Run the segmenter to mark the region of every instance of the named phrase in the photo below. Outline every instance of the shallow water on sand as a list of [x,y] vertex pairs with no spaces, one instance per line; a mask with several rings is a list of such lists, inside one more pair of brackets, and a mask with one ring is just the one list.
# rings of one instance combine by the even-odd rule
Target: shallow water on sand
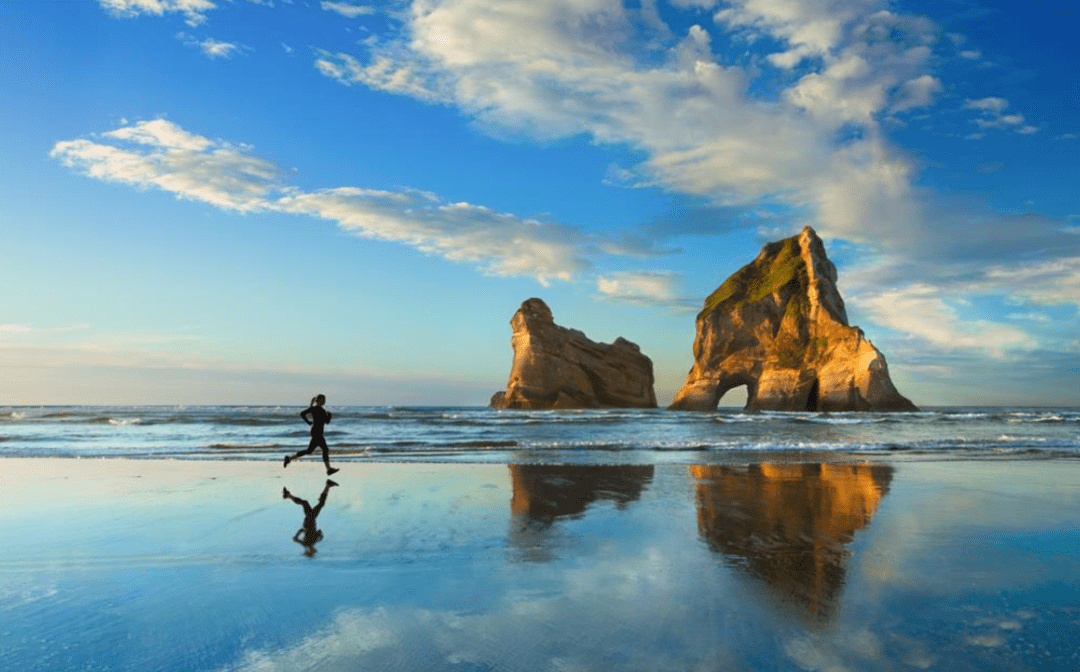
[[1064,670],[1080,668],[1080,460],[861,461],[849,460],[634,465],[448,464],[346,464],[330,488],[315,461],[287,470],[266,462],[4,459],[0,461],[0,670],[910,670]]

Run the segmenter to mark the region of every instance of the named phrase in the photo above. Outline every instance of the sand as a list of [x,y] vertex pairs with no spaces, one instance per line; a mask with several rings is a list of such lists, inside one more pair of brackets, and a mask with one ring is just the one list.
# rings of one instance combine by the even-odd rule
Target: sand
[[[0,670],[903,670],[1080,670],[1080,460],[590,467],[344,463],[331,489],[317,460],[291,464],[235,461],[0,459]],[[310,521],[322,493],[326,503]]]

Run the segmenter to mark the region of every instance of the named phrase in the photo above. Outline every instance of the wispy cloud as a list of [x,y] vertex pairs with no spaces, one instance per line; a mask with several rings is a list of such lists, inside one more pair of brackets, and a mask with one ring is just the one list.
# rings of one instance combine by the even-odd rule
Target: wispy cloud
[[127,126],[87,139],[57,142],[50,155],[69,167],[75,168],[94,178],[144,188],[157,188],[174,194],[179,198],[204,202],[220,208],[239,212],[266,211],[269,197],[279,189],[278,180],[283,172],[272,163],[250,155],[238,146],[192,134],[163,118]]
[[375,8],[371,6],[348,4],[350,3],[322,1],[320,5],[322,9],[335,12],[349,18],[355,18],[362,15],[372,14],[376,12]]
[[[272,177],[245,176],[245,160],[258,160],[225,143],[192,159],[183,153],[143,147],[134,157],[75,161],[97,177],[166,190],[232,210],[271,209],[322,216],[359,235],[398,241],[499,274],[530,274],[543,279],[570,277],[589,267],[586,248],[594,241],[604,252],[653,256],[667,252],[656,241],[761,225],[749,212],[765,210],[783,215],[782,222],[813,223],[824,237],[863,244],[876,264],[863,289],[901,288],[915,276],[941,291],[1019,296],[1024,301],[1060,296],[1052,284],[1070,277],[1052,263],[1080,256],[1076,246],[1060,240],[1060,222],[1041,216],[999,216],[982,205],[944,206],[932,192],[916,186],[917,163],[889,141],[883,125],[891,118],[934,105],[945,87],[933,65],[941,51],[954,58],[962,38],[945,33],[926,17],[897,12],[888,0],[730,0],[680,0],[675,8],[693,6],[701,23],[678,31],[664,22],[653,3],[570,3],[512,0],[494,5],[483,0],[446,0],[438,3],[416,2],[391,18],[392,32],[365,41],[356,53],[319,49],[314,67],[337,81],[454,107],[491,133],[547,140],[586,133],[598,144],[630,148],[640,162],[614,167],[607,176],[621,185],[654,186],[702,203],[721,216],[714,222],[695,217],[671,218],[661,236],[627,234],[620,240],[584,241],[578,231],[436,197],[429,201],[408,189],[377,196],[352,187],[302,193],[283,187]],[[969,98],[962,106],[971,113],[973,137],[1002,130],[1028,135],[1039,131],[1003,97]],[[746,43],[753,62],[716,58],[717,36]],[[1009,288],[1007,275],[1030,263],[1048,263],[1046,274],[1012,278],[1023,286]],[[632,296],[631,285],[608,272],[606,297]],[[368,5],[326,2],[326,11],[366,13]],[[84,140],[87,155],[123,149],[113,143]],[[207,179],[186,183],[194,170],[205,170]],[[538,262],[536,274],[521,271],[530,259]],[[507,241],[519,233],[526,244],[514,248]],[[227,185],[221,177],[231,172],[241,178]],[[480,231],[491,231],[489,244],[480,240]],[[658,284],[651,295],[664,299]]]
[[757,99],[747,92],[752,70],[716,62],[709,27],[694,25],[678,37],[644,5],[639,11],[616,4],[588,4],[572,7],[540,2],[507,2],[495,9],[481,0],[453,0],[435,5],[415,4],[398,37],[371,45],[366,56],[322,51],[315,65],[324,74],[346,84],[358,84],[435,103],[456,105],[485,127],[547,139],[587,132],[600,144],[629,145],[647,157],[637,165],[619,167],[622,181],[700,196],[719,206],[741,206],[767,201],[811,212],[825,234],[871,240],[910,219],[912,163],[887,145],[878,125],[882,117],[931,104],[942,85],[928,70],[936,27],[925,19],[888,12],[884,2],[845,1],[827,4],[735,2],[716,15],[714,25],[747,37],[768,36],[784,46],[772,59],[776,68],[806,73],[772,99]]
[[1005,129],[1012,130],[1019,134],[1028,135],[1038,132],[1039,128],[1026,122],[1024,115],[1017,113],[1006,114],[1005,110],[1010,105],[1006,99],[999,97],[989,97],[975,100],[969,99],[964,102],[964,109],[977,110],[982,114],[972,121],[982,129]]
[[226,59],[230,58],[235,54],[250,51],[250,48],[238,44],[218,40],[211,38],[205,38],[201,40],[187,33],[182,32],[177,34],[177,38],[181,40],[185,45],[198,49],[206,56],[211,59],[215,59],[222,58]]
[[889,109],[893,112],[901,112],[916,108],[931,105],[935,96],[943,90],[943,85],[937,78],[930,75],[922,75],[902,83],[897,99]]
[[1076,256],[1052,259],[1026,264],[1007,266],[999,266],[988,269],[985,282],[993,283],[996,287],[1010,288],[1010,294],[1021,302],[1039,305],[1074,305],[1080,312],[1080,255]]
[[118,17],[132,17],[144,14],[159,16],[169,13],[179,13],[184,15],[186,23],[191,26],[201,25],[206,19],[205,14],[218,6],[210,0],[98,0],[100,4],[105,10]]
[[530,276],[545,285],[554,279],[570,281],[576,273],[591,267],[580,247],[585,241],[579,232],[569,227],[537,221],[463,202],[451,203],[429,193],[412,190],[382,191],[345,187],[309,193],[294,193],[284,196],[269,207],[280,211],[311,215],[336,222],[342,229],[363,237],[403,243],[430,254],[434,254],[452,261],[473,263],[490,274],[506,276]]
[[446,200],[432,193],[411,189],[385,191],[341,186],[308,193],[286,185],[282,180],[284,173],[277,165],[252,155],[246,147],[193,134],[165,119],[134,123],[90,138],[56,143],[50,155],[65,165],[96,179],[169,192],[180,198],[207,203],[220,209],[243,213],[272,211],[314,216],[333,221],[342,229],[360,236],[402,243],[452,261],[472,263],[486,272],[498,275],[533,277],[544,285],[552,280],[570,281],[575,274],[592,267],[585,254],[591,243],[575,228],[490,210],[483,206]]
[[922,283],[900,289],[881,292],[874,295],[861,297],[855,301],[878,324],[921,340],[938,350],[980,351],[999,358],[1014,350],[1030,350],[1036,348],[1036,340],[1024,331],[1010,324],[985,320],[963,320],[957,314],[956,310],[945,301],[937,288]]
[[676,273],[665,271],[624,271],[598,276],[596,280],[597,289],[602,299],[638,305],[655,306],[659,305],[675,307],[687,310],[696,310],[700,300],[682,297],[678,294],[680,278]]
[[[169,14],[182,14],[186,24],[192,27],[200,26],[207,21],[207,13],[217,9],[220,4],[220,0],[97,0],[100,6],[111,15],[120,18],[133,18],[141,15],[162,16]],[[250,4],[273,5],[272,0],[248,0]],[[234,0],[227,0],[227,4]]]
[[[644,3],[639,10],[618,4],[506,2],[494,9],[483,0],[449,0],[435,4],[414,3],[396,37],[367,43],[367,54],[319,52],[315,67],[343,84],[364,86],[458,108],[485,128],[544,140],[585,133],[601,144],[630,147],[645,157],[639,164],[615,166],[604,178],[627,186],[654,186],[705,202],[722,216],[713,229],[762,224],[745,214],[763,208],[785,214],[785,221],[814,224],[824,236],[866,245],[879,265],[875,287],[905,287],[912,277],[923,277],[939,291],[971,291],[970,278],[981,277],[980,291],[1006,296],[1012,289],[985,274],[988,267],[1011,268],[1038,259],[1073,258],[1078,251],[1060,242],[1060,223],[1049,217],[998,215],[980,204],[947,204],[927,189],[915,187],[916,163],[888,142],[881,124],[892,116],[934,104],[944,85],[931,71],[936,47],[950,37],[949,55],[957,42],[926,17],[897,13],[883,0],[841,0],[825,3],[777,0],[694,1],[680,4],[715,10],[711,25],[693,25],[679,36]],[[979,134],[1001,128],[1025,135],[1039,131],[1001,97],[967,99],[964,108],[975,112]],[[752,46],[776,71],[719,62],[712,46],[717,29]],[[629,234],[622,243],[609,241],[606,249],[655,254],[661,250]],[[697,234],[707,229],[693,218],[668,222],[666,237]],[[648,295],[607,274],[606,296]],[[1026,296],[1045,296],[1047,277],[1030,277]],[[779,75],[786,86],[753,87],[753,78]],[[911,330],[942,346],[947,341],[917,325]],[[1025,343],[1004,330],[999,341],[1010,348]],[[955,314],[950,323],[960,333],[966,320]],[[915,268],[927,274],[903,275],[898,272]]]
[[84,330],[89,328],[88,324],[82,323],[71,325],[56,327],[37,327],[29,324],[21,323],[8,323],[6,324],[0,324],[0,338],[7,338],[21,336],[59,333]]

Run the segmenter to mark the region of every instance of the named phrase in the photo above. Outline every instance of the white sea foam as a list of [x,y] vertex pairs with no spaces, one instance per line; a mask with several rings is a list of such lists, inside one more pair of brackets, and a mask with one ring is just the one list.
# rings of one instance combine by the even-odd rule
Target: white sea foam
[[[601,463],[696,462],[738,453],[861,452],[911,451],[930,456],[962,451],[967,459],[1003,447],[1022,455],[1034,450],[1080,456],[1080,439],[1075,430],[1080,411],[1070,408],[1032,409],[951,408],[912,414],[743,412],[726,409],[711,413],[677,413],[660,410],[589,410],[570,413],[507,411],[484,408],[334,407],[334,422],[326,428],[327,443],[345,460],[354,459],[360,446],[379,460],[536,461],[589,464]],[[266,446],[306,448],[310,429],[299,420],[299,408],[193,406],[189,407],[0,407],[0,421],[4,426],[0,455],[169,458],[198,459],[221,457],[225,445],[231,458],[272,459]]]

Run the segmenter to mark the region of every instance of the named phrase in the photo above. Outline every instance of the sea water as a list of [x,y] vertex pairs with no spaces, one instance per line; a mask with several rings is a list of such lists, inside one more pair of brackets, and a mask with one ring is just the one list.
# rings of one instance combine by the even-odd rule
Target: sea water
[[[473,407],[362,407],[328,407],[334,416],[325,433],[335,461],[403,461],[592,464],[690,464],[767,459],[800,459],[821,453],[895,459],[1009,458],[1080,457],[1080,408],[940,407],[913,413],[838,413],[752,412],[723,408],[713,412],[677,412],[660,409],[615,409],[568,411],[515,411]],[[277,460],[308,445],[309,430],[298,415],[303,407],[253,406],[0,406],[0,457],[29,457]]]

